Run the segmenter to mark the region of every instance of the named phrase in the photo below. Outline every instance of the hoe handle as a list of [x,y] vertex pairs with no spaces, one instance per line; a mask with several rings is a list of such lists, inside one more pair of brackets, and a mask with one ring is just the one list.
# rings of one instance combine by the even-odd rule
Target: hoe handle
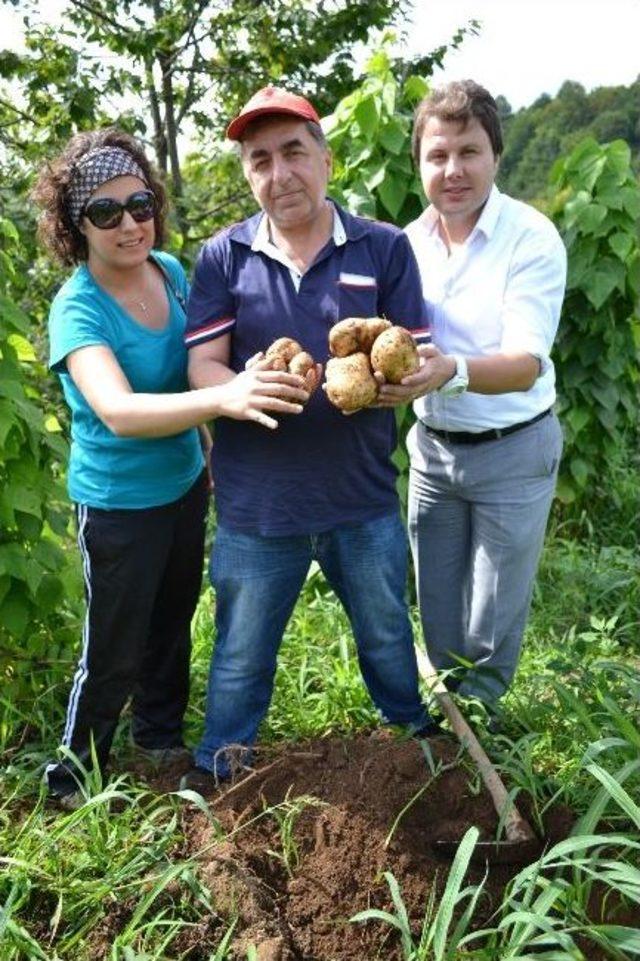
[[490,794],[498,816],[504,818],[505,832],[508,841],[513,842],[534,840],[535,834],[527,821],[523,818],[510,798],[504,784],[497,771],[432,666],[424,652],[416,645],[416,654],[419,672],[422,678],[431,685],[440,707],[450,723],[458,739],[476,764],[485,786]]

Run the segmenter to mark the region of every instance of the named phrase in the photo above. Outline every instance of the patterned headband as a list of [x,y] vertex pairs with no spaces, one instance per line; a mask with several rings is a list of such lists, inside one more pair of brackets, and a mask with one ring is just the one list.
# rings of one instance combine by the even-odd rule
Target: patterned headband
[[87,202],[95,190],[103,184],[119,176],[130,175],[137,177],[146,184],[147,180],[140,166],[128,152],[120,147],[107,146],[93,149],[87,153],[76,163],[71,180],[67,188],[69,213],[74,224],[79,225]]

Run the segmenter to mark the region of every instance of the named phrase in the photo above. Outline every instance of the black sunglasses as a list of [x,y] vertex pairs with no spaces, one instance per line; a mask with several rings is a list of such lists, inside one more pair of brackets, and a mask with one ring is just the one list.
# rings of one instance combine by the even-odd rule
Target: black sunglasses
[[102,197],[89,201],[83,213],[93,225],[100,229],[112,229],[120,224],[126,210],[137,223],[146,222],[154,217],[156,210],[156,203],[155,196],[151,190],[140,190],[131,194],[123,203],[113,198]]

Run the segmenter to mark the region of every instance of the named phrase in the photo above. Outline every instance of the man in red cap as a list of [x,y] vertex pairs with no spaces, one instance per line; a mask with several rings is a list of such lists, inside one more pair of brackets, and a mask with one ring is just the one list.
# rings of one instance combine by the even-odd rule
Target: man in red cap
[[[206,793],[231,773],[232,745],[250,749],[269,704],[280,642],[313,558],[317,561],[349,616],[364,680],[383,719],[426,737],[439,730],[420,701],[412,632],[406,604],[407,541],[399,510],[391,455],[396,444],[393,410],[369,408],[346,418],[317,390],[298,415],[274,419],[263,412],[261,424],[218,419],[214,439],[217,522],[210,577],[216,592],[216,642],[209,683],[205,731],[196,753],[196,765],[182,785]],[[189,303],[186,339],[191,383],[195,388],[229,381],[278,337],[293,337],[320,362],[328,356],[328,333],[333,324],[346,317],[384,316],[412,330],[417,339],[427,337],[419,272],[407,238],[398,228],[350,215],[325,195],[332,162],[316,111],[306,98],[269,86],[256,93],[229,126],[228,137],[239,142],[243,171],[261,211],[243,222],[224,229],[205,244],[198,259]]]

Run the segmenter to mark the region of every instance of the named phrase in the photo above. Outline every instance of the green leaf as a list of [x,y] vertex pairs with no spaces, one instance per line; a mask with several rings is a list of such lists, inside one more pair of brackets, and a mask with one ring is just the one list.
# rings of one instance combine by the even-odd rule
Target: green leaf
[[0,499],[12,509],[21,511],[28,514],[31,514],[38,518],[42,517],[41,510],[41,497],[32,489],[26,487],[19,483],[14,482],[6,484],[0,495]]
[[12,346],[16,353],[17,359],[21,362],[31,362],[36,360],[36,355],[30,342],[23,336],[17,333],[8,336],[8,343]]
[[586,487],[590,475],[592,471],[588,464],[581,457],[574,457],[570,462],[570,467],[571,473],[578,485],[583,488]]
[[634,237],[629,233],[617,231],[608,237],[608,244],[619,259],[625,261],[634,244]]
[[621,262],[612,258],[602,258],[587,275],[584,280],[584,291],[595,309],[600,310],[604,303],[616,288],[620,289],[620,285],[625,283],[626,279],[625,267]]
[[61,579],[52,573],[48,573],[43,571],[40,582],[37,587],[35,598],[39,611],[44,612],[51,612],[55,610],[64,599],[64,587]]
[[407,195],[407,187],[406,180],[391,176],[387,176],[378,189],[378,194],[382,202],[392,218],[396,217],[400,211]]
[[394,117],[383,126],[379,132],[379,142],[385,149],[394,154],[400,154],[407,142],[408,132],[405,126],[399,119]]
[[370,171],[362,170],[362,176],[368,192],[372,192],[381,184],[385,177],[386,173],[386,162],[382,162]]
[[582,429],[591,419],[591,412],[586,408],[574,407],[565,415],[565,419],[573,430],[574,434],[578,434]]
[[607,216],[607,208],[600,204],[593,202],[581,210],[577,218],[577,222],[580,228],[584,233],[589,234],[595,233]]
[[429,89],[429,85],[426,79],[417,75],[411,75],[405,82],[403,90],[404,95],[412,102],[422,100],[427,94]]
[[573,503],[576,499],[576,489],[571,480],[563,476],[559,476],[557,481],[555,495],[560,502],[567,505]]
[[619,424],[618,412],[610,411],[603,407],[598,407],[596,414],[598,422],[604,427],[608,435],[612,436],[616,435]]
[[27,560],[25,551],[21,544],[14,543],[5,543],[0,545],[0,574],[8,574],[15,578],[23,581],[27,579]]
[[626,186],[621,189],[621,195],[625,211],[630,215],[635,223],[640,217],[640,189],[637,187]]
[[606,409],[611,412],[615,411],[618,407],[620,400],[620,392],[618,387],[615,383],[602,384],[592,384],[592,392],[600,404]]
[[368,139],[372,139],[377,130],[379,121],[379,110],[375,97],[369,96],[361,100],[355,110],[355,118],[358,125],[364,134]]
[[11,429],[17,424],[17,420],[15,416],[13,407],[9,401],[5,400],[0,400],[0,452],[5,445],[6,439]]
[[8,323],[25,335],[29,333],[31,326],[28,317],[16,306],[14,302],[0,292],[0,316],[4,322]]
[[22,637],[30,620],[31,606],[21,594],[17,590],[12,589],[4,600],[0,606],[0,627],[4,628],[11,634],[16,637]]
[[607,159],[615,171],[620,175],[625,175],[628,171],[631,165],[631,150],[629,144],[623,140],[619,139],[609,144],[607,148]]
[[16,510],[14,518],[15,524],[20,535],[23,541],[32,542],[38,538],[42,530],[42,521],[36,516],[30,513],[26,513]]

